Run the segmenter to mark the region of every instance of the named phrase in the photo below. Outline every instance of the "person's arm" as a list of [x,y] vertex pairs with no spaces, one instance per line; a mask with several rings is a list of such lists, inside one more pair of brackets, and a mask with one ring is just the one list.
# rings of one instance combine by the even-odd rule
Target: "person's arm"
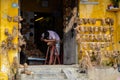
[[55,42],[57,40],[53,39],[49,40],[45,39],[43,39],[43,41],[48,42]]
[[42,33],[40,40],[43,41],[44,41],[43,36],[44,38],[44,33]]
[[49,39],[46,39],[43,41],[48,42],[55,42],[56,41],[55,34],[51,33],[49,33]]

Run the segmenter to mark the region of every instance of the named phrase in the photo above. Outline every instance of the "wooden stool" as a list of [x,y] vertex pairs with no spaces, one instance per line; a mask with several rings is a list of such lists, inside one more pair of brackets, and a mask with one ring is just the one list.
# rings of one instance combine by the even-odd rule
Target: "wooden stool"
[[[60,64],[60,58],[59,58],[59,55],[55,45],[52,45],[52,46],[48,46],[48,48],[47,47],[46,60],[45,60],[45,65],[47,63],[48,55],[50,50],[50,59],[49,59],[49,65],[51,65],[53,63],[53,64],[56,64],[56,59],[58,60],[58,64]],[[54,63],[53,62],[54,62]]]

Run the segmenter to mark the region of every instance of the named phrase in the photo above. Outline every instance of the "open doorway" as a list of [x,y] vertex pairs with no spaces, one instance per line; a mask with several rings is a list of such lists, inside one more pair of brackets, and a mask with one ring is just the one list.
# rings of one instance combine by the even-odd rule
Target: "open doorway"
[[[75,64],[76,62],[77,57],[76,56],[76,50],[75,37],[69,37],[75,32],[71,30],[70,32],[64,35],[63,29],[64,27],[63,22],[64,24],[64,10],[66,9],[65,7],[73,8],[76,5],[72,5],[70,4],[75,4],[75,1],[73,0],[21,0],[20,2],[21,6],[20,10],[22,18],[23,16],[22,27],[21,32],[24,37],[27,44],[26,45],[25,53],[27,56],[28,64],[33,65],[44,64],[44,62],[47,50],[47,46],[46,43],[45,43],[40,40],[42,33],[46,30],[52,30],[54,31],[60,36],[61,42],[60,56],[61,64]],[[65,43],[65,47],[64,49],[64,45]],[[68,45],[69,43],[70,45],[70,46]],[[68,2],[70,3],[67,3]],[[69,41],[66,41],[67,40]]]

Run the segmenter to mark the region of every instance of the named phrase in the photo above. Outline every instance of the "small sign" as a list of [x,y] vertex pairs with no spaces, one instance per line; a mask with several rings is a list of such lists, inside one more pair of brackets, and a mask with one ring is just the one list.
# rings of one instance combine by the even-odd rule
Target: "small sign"
[[14,8],[18,8],[18,3],[14,3],[16,2],[12,3],[12,7]]

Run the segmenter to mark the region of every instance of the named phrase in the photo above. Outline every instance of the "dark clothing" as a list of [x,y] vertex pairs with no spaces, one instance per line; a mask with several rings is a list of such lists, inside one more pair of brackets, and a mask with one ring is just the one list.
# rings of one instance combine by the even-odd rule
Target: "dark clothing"
[[27,57],[25,53],[23,52],[25,51],[21,51],[20,54],[20,64],[29,63],[27,61]]

